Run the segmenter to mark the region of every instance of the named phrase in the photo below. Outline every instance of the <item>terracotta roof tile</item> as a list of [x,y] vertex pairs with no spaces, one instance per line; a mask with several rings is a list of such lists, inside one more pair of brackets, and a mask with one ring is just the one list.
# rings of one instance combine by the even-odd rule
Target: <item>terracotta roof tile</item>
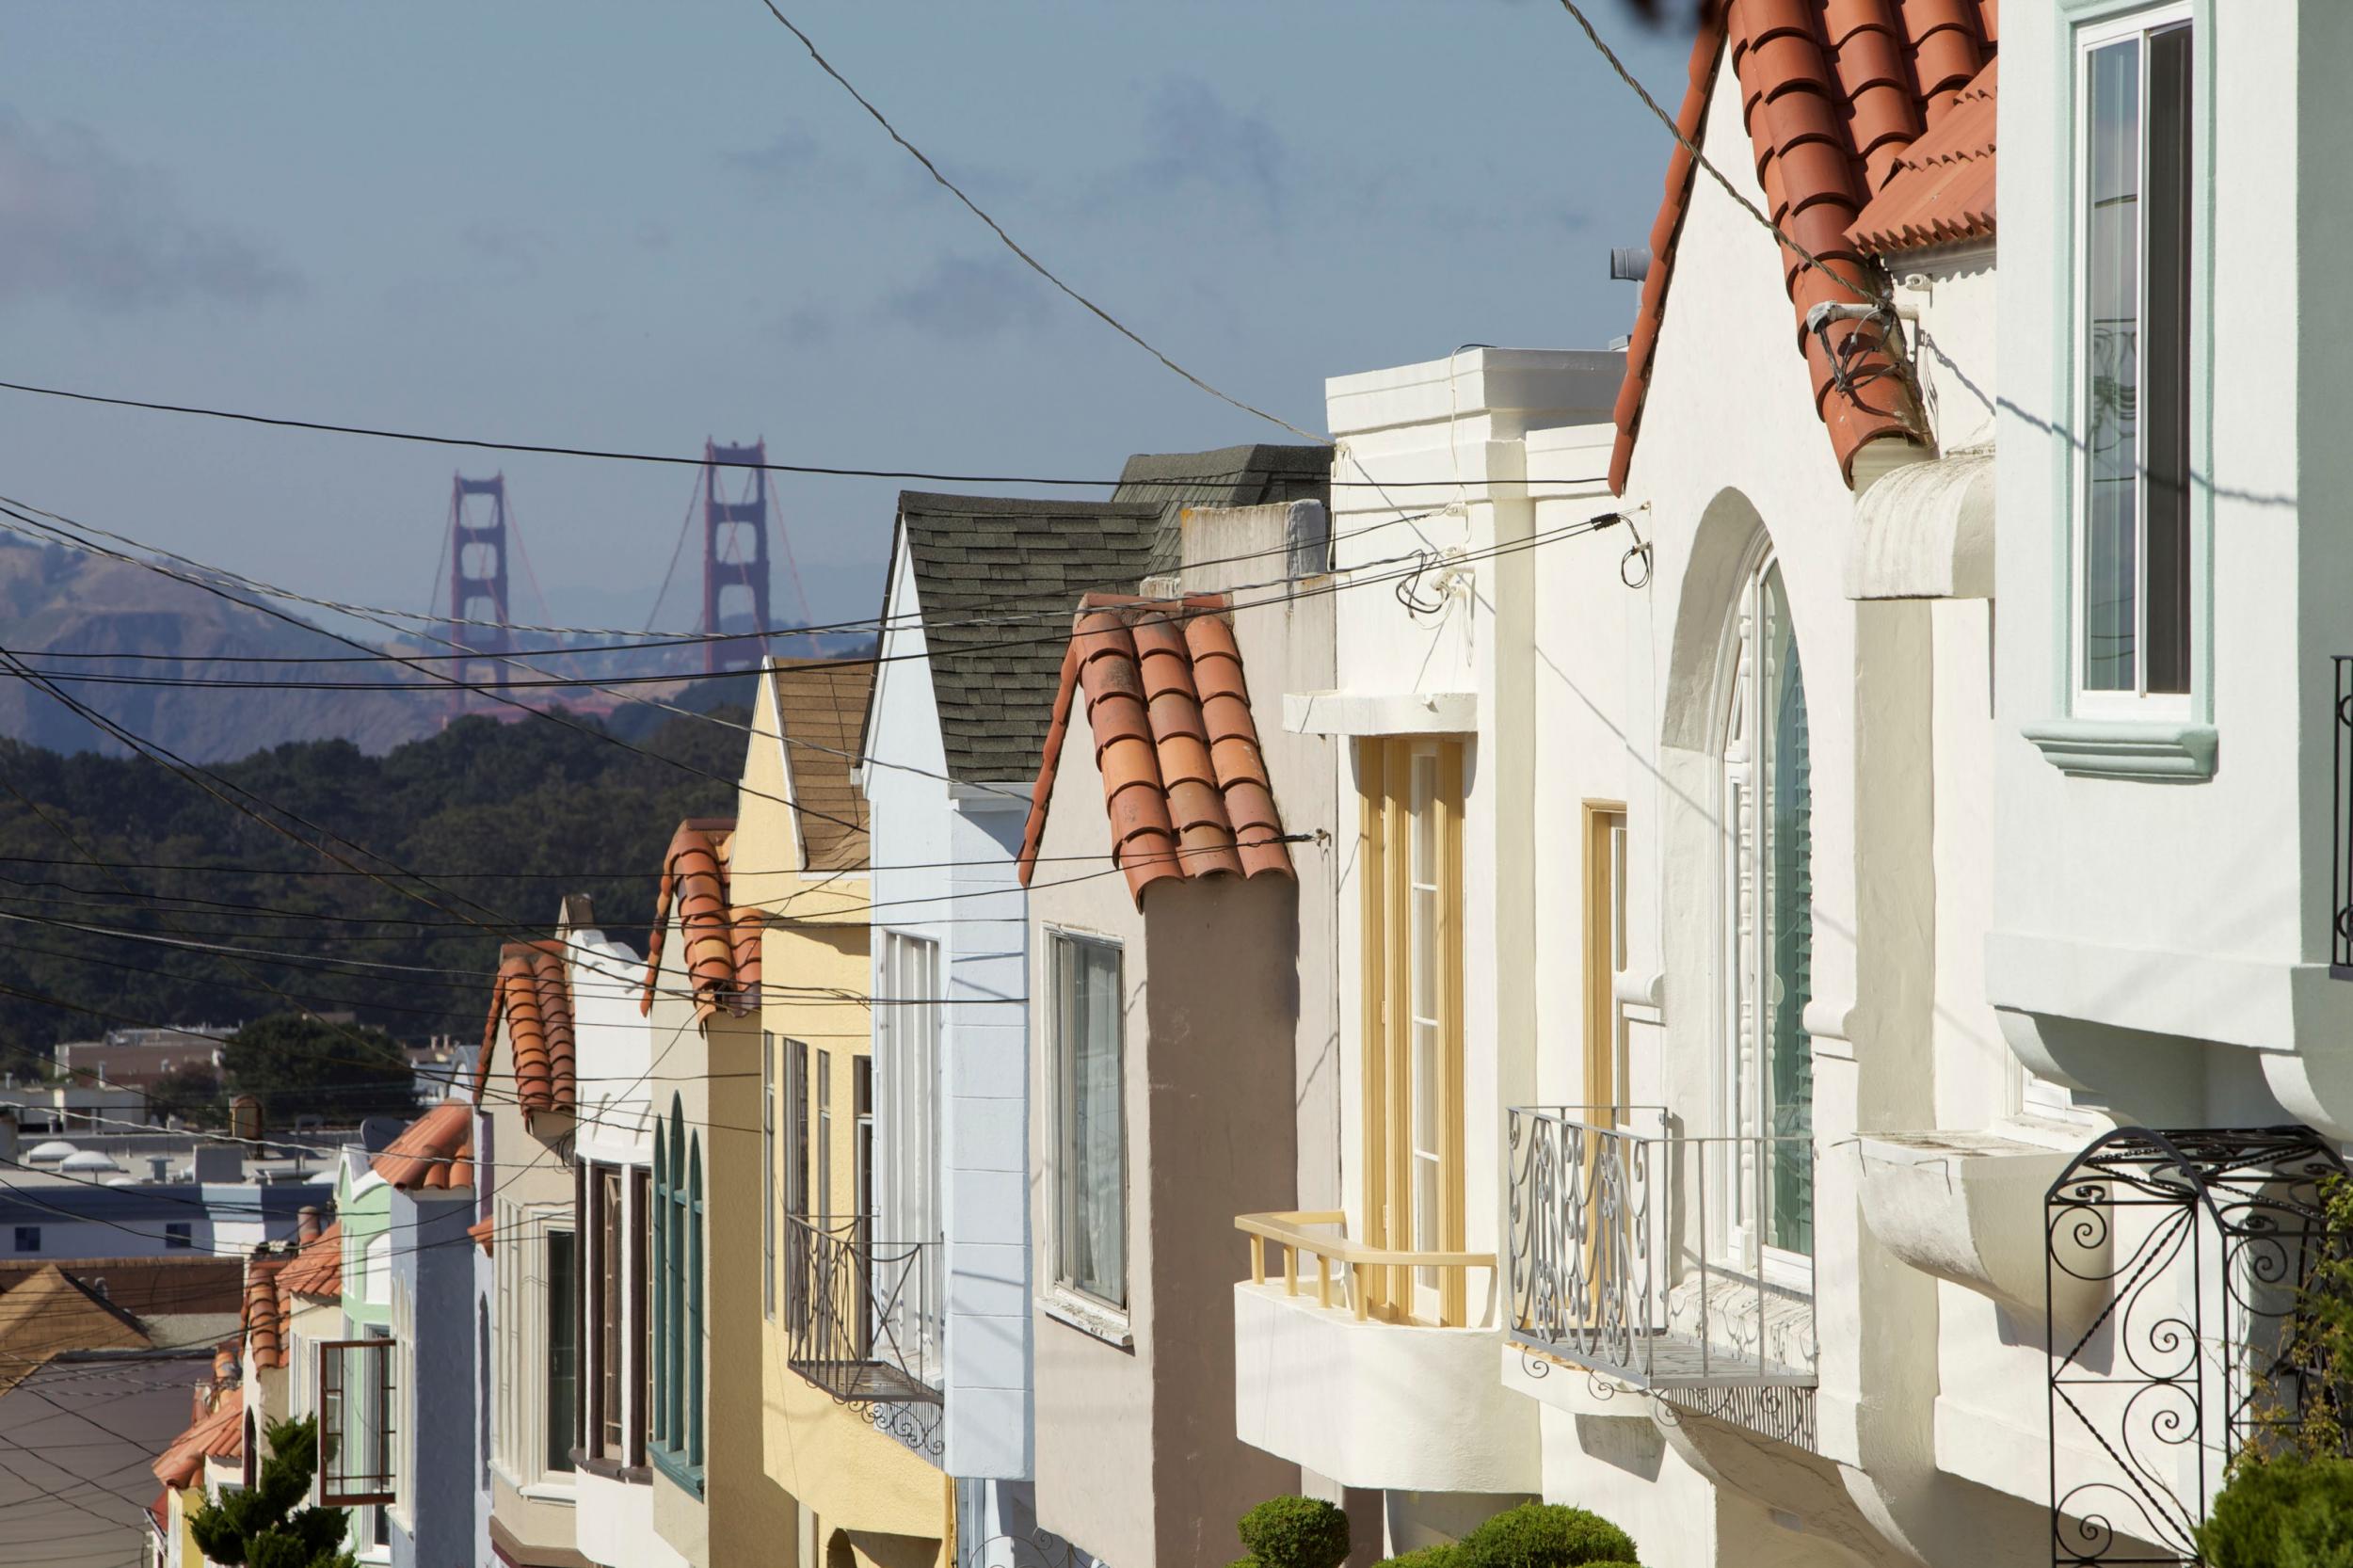
[[760,972],[760,934],[766,918],[760,908],[732,906],[728,871],[735,826],[733,819],[689,819],[680,824],[667,850],[648,950],[640,1012],[650,1012],[669,926],[674,913],[684,949],[680,965],[694,994],[698,1019],[723,1007],[741,1015],[757,1005]]
[[873,677],[873,664],[862,660],[778,661],[771,675],[785,738],[792,798],[801,808],[793,813],[804,870],[831,872],[862,869],[868,861],[868,807],[857,778],[863,725]]
[[282,1256],[255,1256],[246,1260],[245,1291],[241,1320],[248,1350],[256,1368],[276,1368],[287,1365],[287,1339],[284,1327],[286,1309],[283,1273],[292,1259]]
[[1145,888],[1160,879],[1293,872],[1266,772],[1225,596],[1198,596],[1179,600],[1144,600],[1091,594],[1083,599],[1064,660],[1020,856],[1021,877],[1026,886],[1035,867],[1064,743],[1081,696],[1106,798],[1114,857],[1140,906]]
[[[1994,0],[1731,0],[1704,24],[1694,46],[1677,128],[1699,142],[1720,67],[1727,61],[1737,76],[1757,178],[1773,221],[1834,274],[1872,296],[1878,292],[1867,239],[1883,226],[1857,223],[1880,194],[1904,180],[1913,150],[1935,139],[1945,121],[1964,112],[1974,80],[1985,70],[1998,44]],[[1796,315],[1796,344],[1806,359],[1817,408],[1846,476],[1862,446],[1879,439],[1918,440],[1919,417],[1911,391],[1871,321],[1832,324],[1827,345],[1804,328],[1805,312],[1822,298],[1853,304],[1860,296],[1784,246],[1785,282]],[[1618,433],[1609,473],[1613,491],[1624,491],[1697,163],[1680,144],[1670,158],[1661,209],[1651,232],[1652,261],[1628,344],[1625,380],[1613,411]],[[1984,222],[1991,225],[1989,131]]]
[[1954,105],[1933,131],[1911,145],[1899,158],[1893,177],[1854,220],[1849,232],[1861,249],[1881,255],[1986,237],[1994,231],[1998,59],[1986,65],[1956,96]]
[[328,1226],[317,1238],[302,1244],[295,1257],[287,1263],[279,1274],[279,1286],[287,1295],[335,1298],[342,1294],[342,1263],[340,1221]]
[[562,942],[553,939],[503,945],[483,1044],[476,1064],[473,1099],[479,1104],[491,1073],[500,1023],[505,1024],[517,1100],[526,1112],[572,1109],[575,1102],[575,1049],[572,1009]]
[[495,1225],[495,1216],[486,1216],[467,1228],[467,1234],[477,1242],[486,1256],[490,1255]]
[[185,1488],[200,1479],[206,1460],[242,1457],[244,1449],[242,1389],[232,1387],[218,1395],[211,1410],[195,1420],[152,1464],[152,1472],[168,1487]]
[[434,1107],[417,1119],[376,1158],[371,1168],[392,1185],[404,1190],[465,1188],[472,1185],[472,1107],[462,1101],[448,1101]]

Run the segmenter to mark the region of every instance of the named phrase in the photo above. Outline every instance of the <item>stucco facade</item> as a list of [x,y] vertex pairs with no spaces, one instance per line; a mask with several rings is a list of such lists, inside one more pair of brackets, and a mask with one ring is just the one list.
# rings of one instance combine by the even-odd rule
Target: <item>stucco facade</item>
[[[1031,997],[1053,999],[1052,953],[1065,937],[1117,950],[1124,1160],[1124,1301],[1111,1304],[1070,1284],[1057,1256],[1063,1187],[1055,1031],[1064,1023],[1051,1000],[1030,1008],[1032,1234],[1038,1239],[1034,1312],[1037,1523],[1099,1561],[1132,1568],[1226,1562],[1236,1551],[1235,1520],[1264,1498],[1299,1490],[1299,1469],[1235,1436],[1231,1281],[1248,1261],[1235,1213],[1298,1208],[1303,1160],[1333,1160],[1331,1123],[1316,1115],[1320,1089],[1333,1078],[1331,906],[1331,742],[1279,729],[1285,692],[1328,688],[1332,675],[1332,599],[1243,595],[1230,620],[1277,806],[1294,872],[1160,879],[1136,894],[1112,866],[1110,819],[1083,696],[1074,693],[1030,881]],[[1178,586],[1193,594],[1264,578],[1286,552],[1287,506],[1183,513]]]

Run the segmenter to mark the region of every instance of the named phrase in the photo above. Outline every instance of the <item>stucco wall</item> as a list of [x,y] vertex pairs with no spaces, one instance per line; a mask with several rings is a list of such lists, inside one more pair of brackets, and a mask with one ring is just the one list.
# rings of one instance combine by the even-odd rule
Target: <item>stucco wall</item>
[[10,1528],[0,1545],[0,1564],[44,1568],[81,1561],[106,1563],[137,1559],[151,1533],[142,1512],[158,1488],[148,1464],[189,1425],[191,1390],[211,1375],[212,1346],[177,1352],[98,1352],[64,1354],[35,1369],[0,1398],[0,1443],[8,1449],[8,1464],[0,1469],[0,1506]]
[[894,623],[886,632],[870,717],[863,781],[870,804],[877,923],[938,943],[945,993],[940,1057],[946,1092],[940,1116],[946,1328],[943,1468],[959,1477],[1026,1479],[1030,1465],[1028,1216],[1023,1175],[1027,1157],[1024,901],[1012,866],[1026,814],[1027,779],[957,790],[949,786],[911,571],[901,552],[894,559],[889,602]]
[[408,1422],[408,1436],[397,1442],[400,1458],[415,1466],[404,1491],[413,1505],[406,1521],[395,1511],[392,1529],[392,1560],[397,1568],[465,1568],[472,1557],[476,1534],[474,1502],[478,1466],[472,1265],[477,1246],[464,1232],[474,1217],[473,1191],[392,1191],[387,1213],[395,1241],[392,1265],[394,1291],[407,1293],[415,1337],[409,1364],[417,1370],[412,1388],[395,1394],[399,1412]]

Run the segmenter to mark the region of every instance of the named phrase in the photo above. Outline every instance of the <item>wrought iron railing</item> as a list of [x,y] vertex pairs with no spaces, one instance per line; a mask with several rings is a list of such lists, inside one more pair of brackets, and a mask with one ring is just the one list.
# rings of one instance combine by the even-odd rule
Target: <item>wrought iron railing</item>
[[784,1238],[788,1363],[794,1371],[845,1405],[939,1403],[943,1314],[935,1243],[876,1242],[870,1216],[847,1218],[786,1216]]
[[1817,1373],[1810,1233],[1813,1150],[1810,1135],[1687,1136],[1657,1107],[1514,1108],[1509,1112],[1508,1329],[1526,1349],[1654,1392],[1812,1387]]
[[2331,974],[2336,979],[2353,980],[2353,655],[2334,655],[2334,688],[2332,737],[2332,832]]

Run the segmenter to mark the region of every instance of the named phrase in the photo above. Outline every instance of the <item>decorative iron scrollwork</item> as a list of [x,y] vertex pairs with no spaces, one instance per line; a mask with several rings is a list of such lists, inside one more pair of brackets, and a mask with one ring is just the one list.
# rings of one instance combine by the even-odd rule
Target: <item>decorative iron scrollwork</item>
[[2231,1458],[2283,1423],[2299,1421],[2305,1395],[2293,1322],[2298,1294],[2329,1240],[2322,1186],[2347,1172],[2344,1160],[2310,1128],[2161,1131],[2132,1128],[2105,1133],[2072,1162],[2046,1194],[2046,1307],[2056,1301],[2059,1276],[2107,1287],[2107,1302],[2084,1327],[2051,1328],[2048,1394],[2053,1563],[2057,1566],[2198,1563],[2197,1532]]

